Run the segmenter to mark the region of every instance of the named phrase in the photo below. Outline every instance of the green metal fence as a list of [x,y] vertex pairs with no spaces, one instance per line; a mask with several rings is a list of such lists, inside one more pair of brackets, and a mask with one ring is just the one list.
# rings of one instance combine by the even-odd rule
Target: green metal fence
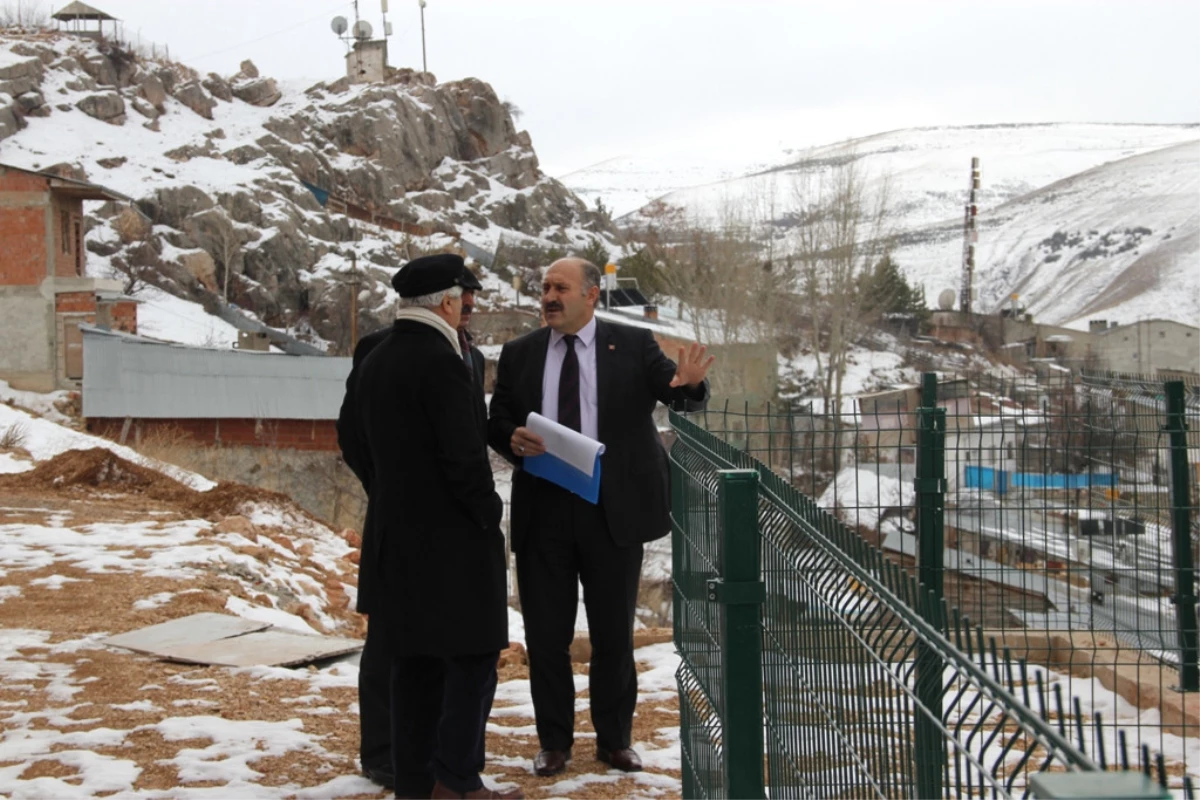
[[[860,797],[1008,796],[1040,791],[1039,796],[1087,796],[1087,783],[1056,784],[1055,773],[1087,773],[1138,763],[1154,782],[1128,789],[1136,796],[1158,796],[1170,781],[1191,795],[1187,758],[1155,756],[1142,730],[1104,719],[1129,710],[1074,697],[1074,676],[1051,658],[1050,644],[1016,646],[964,617],[956,603],[937,596],[949,569],[944,542],[947,511],[946,451],[947,414],[929,405],[939,389],[927,382],[913,432],[912,493],[894,507],[855,505],[853,512],[872,510],[873,532],[835,518],[795,485],[815,486],[796,462],[816,463],[814,442],[831,441],[797,413],[735,416],[710,414],[691,420],[672,414],[677,439],[672,449],[674,530],[675,638],[681,657],[679,676],[685,797]],[[889,530],[919,541],[907,554],[879,547]],[[863,461],[857,443],[825,463],[855,466]],[[758,497],[754,514],[745,499],[752,485]],[[1107,778],[1112,781],[1141,780],[1140,773]]]

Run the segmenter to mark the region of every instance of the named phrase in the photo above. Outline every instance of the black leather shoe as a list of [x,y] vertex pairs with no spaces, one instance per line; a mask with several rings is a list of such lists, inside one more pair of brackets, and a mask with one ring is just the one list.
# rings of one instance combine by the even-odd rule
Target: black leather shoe
[[363,771],[364,777],[376,784],[390,790],[394,789],[395,783],[394,778],[394,774],[390,766],[364,766]]
[[596,756],[598,760],[624,772],[637,772],[643,770],[643,764],[637,753],[631,748],[624,748],[611,751],[597,746]]
[[538,776],[547,777],[563,773],[570,761],[570,751],[550,750],[541,750],[534,760],[534,771]]
[[504,791],[490,789],[485,786],[479,789],[463,793],[458,793],[437,781],[430,796],[434,800],[524,800],[525,797],[520,787]]

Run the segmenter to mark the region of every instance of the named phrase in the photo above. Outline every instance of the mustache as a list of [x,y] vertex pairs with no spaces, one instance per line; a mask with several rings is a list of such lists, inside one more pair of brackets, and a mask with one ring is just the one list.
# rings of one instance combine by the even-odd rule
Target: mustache
[[546,311],[562,311],[563,309],[562,304],[556,301],[551,301],[543,304],[543,309]]

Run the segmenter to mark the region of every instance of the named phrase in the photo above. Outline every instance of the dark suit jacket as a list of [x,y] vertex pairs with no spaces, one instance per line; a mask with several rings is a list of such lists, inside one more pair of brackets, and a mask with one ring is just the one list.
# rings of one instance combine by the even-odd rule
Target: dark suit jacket
[[503,537],[498,529],[503,506],[494,488],[483,427],[478,423],[485,413],[482,397],[474,388],[466,366],[443,336],[431,327],[415,321],[398,321],[361,361],[339,418],[339,434],[350,442],[348,461],[369,487],[359,582],[359,610],[382,618],[396,653],[446,656],[480,654],[507,646],[506,580]]
[[[645,542],[664,536],[670,529],[670,495],[667,457],[651,415],[659,401],[679,410],[701,410],[709,399],[707,382],[696,392],[668,386],[676,371],[676,363],[665,356],[648,330],[598,320],[595,344],[598,394],[598,436],[607,449],[601,459],[602,466],[600,499],[612,538],[621,545]],[[511,451],[510,442],[514,428],[524,425],[530,412],[541,412],[543,379],[550,328],[541,328],[506,344],[501,353],[488,426],[489,445],[518,468],[523,460]],[[511,501],[513,550],[520,550],[534,514],[539,480],[519,468],[514,475]]]

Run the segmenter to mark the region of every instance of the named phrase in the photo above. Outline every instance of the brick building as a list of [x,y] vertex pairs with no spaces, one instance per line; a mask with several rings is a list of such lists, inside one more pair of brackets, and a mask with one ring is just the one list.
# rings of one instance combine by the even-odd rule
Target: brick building
[[128,198],[98,185],[0,164],[0,378],[17,388],[39,391],[77,387],[83,376],[81,324],[91,324],[135,333],[137,329],[136,301],[120,294],[121,282],[86,277],[83,202],[99,200],[130,202]]

